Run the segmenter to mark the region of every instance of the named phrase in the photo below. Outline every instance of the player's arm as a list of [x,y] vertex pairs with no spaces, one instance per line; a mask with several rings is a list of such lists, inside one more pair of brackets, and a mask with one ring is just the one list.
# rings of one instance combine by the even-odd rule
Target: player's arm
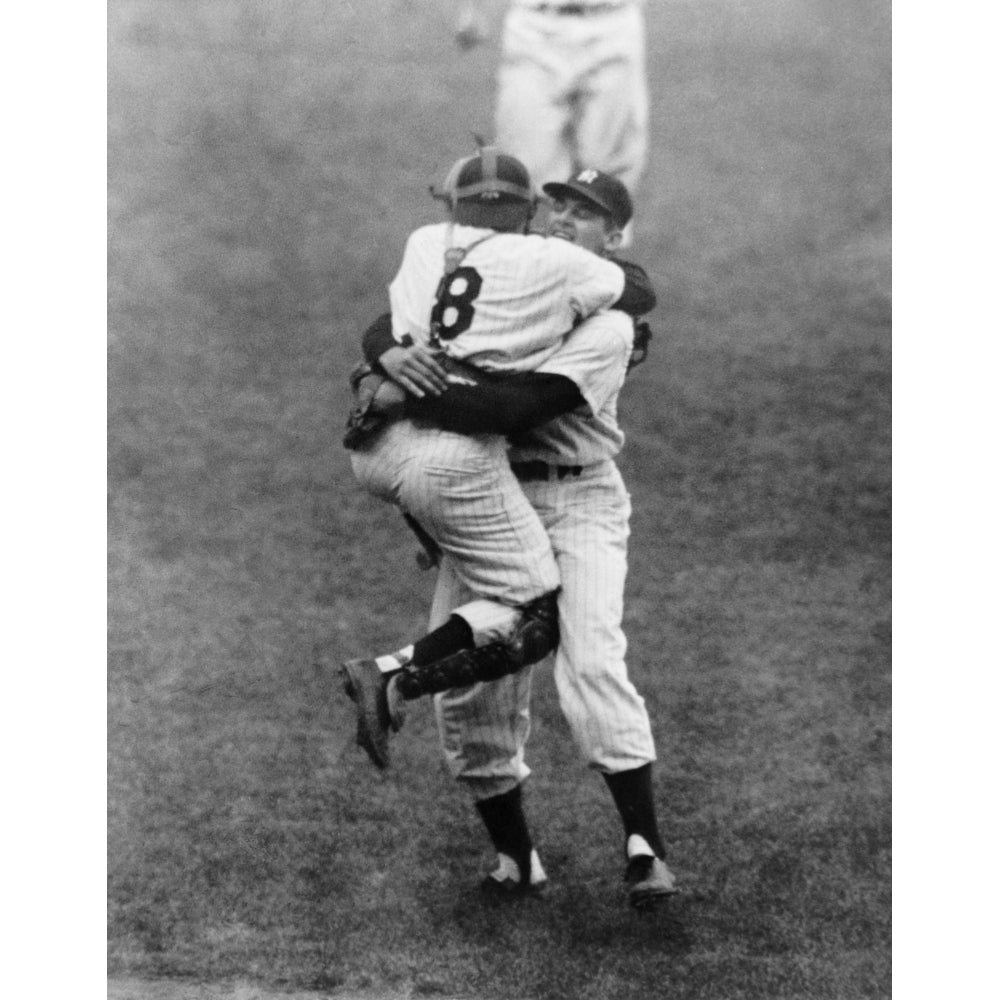
[[[403,406],[404,415],[426,420],[449,431],[469,434],[490,433],[506,435],[530,429],[582,405],[584,401],[576,384],[566,376],[531,372],[508,375],[501,378],[477,371],[474,385],[446,382],[446,371],[438,361],[432,359],[436,372],[436,383],[441,391],[408,395]],[[416,352],[419,346],[403,347],[393,337],[390,314],[384,314],[373,322],[362,337],[362,349],[366,361],[380,367],[396,381],[385,363],[387,356],[391,362],[399,353]]]
[[576,384],[565,375],[535,372],[526,372],[485,379],[476,385],[452,384],[441,396],[408,397],[404,405],[404,416],[428,421],[444,429],[458,433],[511,435],[529,430],[584,405],[585,401]]
[[379,359],[384,353],[394,347],[399,346],[399,342],[393,337],[390,313],[383,313],[367,328],[362,336],[362,350],[365,360],[372,365],[379,365]]
[[619,263],[576,245],[557,239],[546,240],[547,250],[557,261],[561,261],[565,269],[568,304],[579,319],[585,319],[603,309],[617,308],[625,295],[626,275]]
[[655,307],[657,300],[652,284],[645,270],[640,266],[631,262],[610,258],[621,268],[625,276],[625,286],[621,296],[613,307],[622,311],[635,318],[650,312]]

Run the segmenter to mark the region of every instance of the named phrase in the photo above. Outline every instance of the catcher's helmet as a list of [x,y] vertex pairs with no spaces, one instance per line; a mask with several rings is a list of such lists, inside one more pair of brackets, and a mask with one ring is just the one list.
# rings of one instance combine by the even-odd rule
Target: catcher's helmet
[[453,208],[460,202],[500,203],[514,201],[532,203],[535,199],[535,193],[526,167],[515,157],[501,152],[494,146],[482,146],[476,154],[461,159],[455,163],[447,175],[440,196],[444,197]]

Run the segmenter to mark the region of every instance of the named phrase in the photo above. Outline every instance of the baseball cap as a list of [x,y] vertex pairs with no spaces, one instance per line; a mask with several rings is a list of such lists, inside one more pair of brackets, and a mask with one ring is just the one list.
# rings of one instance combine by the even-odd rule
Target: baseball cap
[[451,169],[444,183],[443,193],[453,202],[473,200],[484,202],[513,199],[530,202],[534,200],[534,190],[526,167],[515,157],[501,152],[494,146],[483,146],[474,154],[457,161]]
[[579,171],[565,182],[550,182],[543,185],[544,193],[555,198],[573,195],[590,202],[608,214],[617,226],[624,227],[632,217],[633,207],[631,198],[624,184],[616,177],[595,169],[589,168]]

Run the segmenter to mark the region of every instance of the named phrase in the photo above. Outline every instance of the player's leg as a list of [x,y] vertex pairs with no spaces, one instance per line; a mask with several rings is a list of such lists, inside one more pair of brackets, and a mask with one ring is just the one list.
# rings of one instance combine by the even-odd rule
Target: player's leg
[[[467,688],[448,691],[434,697],[441,744],[449,770],[470,795],[497,854],[497,868],[481,883],[487,892],[515,895],[540,891],[547,879],[533,844],[524,811],[521,786],[530,773],[523,756],[530,728],[530,708],[531,668],[492,683],[478,683]],[[468,594],[447,558],[441,565],[431,613],[431,626],[447,619],[451,609],[468,599]]]
[[551,180],[564,180],[573,170],[567,132],[571,121],[571,103],[567,85],[569,68],[563,53],[564,40],[559,33],[561,17],[532,11],[513,5],[505,18],[501,46],[501,60],[498,68],[495,113],[496,142],[500,149],[515,156],[525,164],[536,188]]
[[645,703],[628,676],[625,658],[627,644],[622,625],[629,528],[630,499],[612,462],[600,467],[590,467],[578,478],[559,481],[524,483],[525,489],[548,528],[562,578],[558,601],[561,639],[555,667],[555,679],[561,706],[577,745],[587,762],[598,770],[612,772],[643,766],[655,759],[655,749]]
[[[507,462],[503,439],[472,438],[402,422],[388,429],[382,451],[391,451],[394,462],[390,479],[372,467],[368,480],[388,479],[382,488],[450,558],[453,570],[468,592],[477,596],[451,611],[452,619],[413,645],[375,659],[376,666],[387,675],[401,671],[399,690],[407,699],[467,684],[476,679],[492,679],[520,666],[535,662],[554,648],[558,636],[554,592],[558,585],[558,573],[546,531],[525,497]],[[480,647],[482,654],[475,662],[453,654]],[[495,656],[489,656],[489,647],[502,647]],[[397,459],[402,449],[406,459]]]
[[[471,628],[472,638],[460,623],[453,623],[446,632],[426,637],[415,645],[391,654],[401,661],[425,665],[462,649],[499,642],[523,644],[526,648],[515,650],[526,663],[537,659],[549,650],[534,651],[528,635],[517,630],[525,619],[554,622],[554,606],[548,597],[558,585],[558,575],[547,534],[508,466],[503,439],[469,438],[400,421],[386,428],[371,448],[351,454],[356,474],[366,490],[403,508],[413,528],[451,555],[456,572],[474,598],[452,612]],[[554,633],[546,638],[554,644]]]
[[417,428],[405,421],[389,440],[406,444],[407,456],[392,487],[392,494],[451,558],[454,571],[467,590],[479,596],[455,611],[456,619],[418,643],[382,657],[348,660],[343,666],[345,689],[359,710],[357,740],[378,767],[388,766],[390,733],[402,724],[402,701],[484,680],[492,680],[540,659],[555,646],[558,632],[554,598],[558,573],[546,532],[509,469],[503,439],[477,439],[428,428]]
[[638,5],[629,5],[621,10],[592,21],[593,35],[589,42],[590,65],[581,83],[582,92],[575,129],[577,165],[595,167],[617,176],[634,195],[647,161],[649,100],[646,75],[644,22]]
[[404,721],[404,703],[424,696],[499,679],[541,659],[555,648],[558,638],[558,613],[554,591],[518,609],[476,599],[458,608],[443,623],[415,643],[396,652],[371,659],[350,659],[341,666],[345,692],[355,702],[358,713],[357,742],[380,769],[389,765],[389,731],[399,731]]
[[453,562],[454,570],[467,590],[476,597],[518,608],[558,588],[558,572],[546,530],[527,500],[506,459],[506,443],[501,437],[478,438],[427,428],[421,430],[421,449],[413,452],[405,470],[399,494],[400,504],[415,517]]
[[491,683],[480,682],[465,688],[453,689],[435,696],[435,707],[441,743],[450,772],[472,799],[498,856],[497,868],[483,883],[484,890],[533,891],[541,887],[546,878],[530,834],[523,806],[522,787],[530,772],[525,762],[525,746],[530,730],[529,710],[532,668],[528,667]]
[[[558,615],[555,591],[521,607],[513,607],[486,600],[474,599],[454,609],[442,624],[410,644],[389,653],[375,656],[373,661],[380,671],[391,676],[399,674],[406,678],[404,697],[409,699],[482,680],[490,680],[541,659],[555,648],[558,640]],[[489,667],[493,647],[504,650],[505,663]],[[456,655],[478,649],[481,654],[476,661]],[[467,669],[458,665],[467,661],[471,664]],[[477,672],[473,666],[474,661],[481,665]]]
[[397,421],[388,425],[363,448],[349,452],[352,469],[359,484],[371,495],[389,503],[398,505],[403,471],[415,444],[414,426],[408,421]]
[[532,483],[525,486],[549,529],[563,581],[559,599],[561,641],[555,657],[554,678],[562,709],[584,760],[603,775],[622,820],[631,903],[639,907],[673,891],[673,877],[664,864],[665,849],[658,827],[651,775],[655,751],[649,718],[644,702],[628,676],[625,660],[626,641],[621,622],[627,561],[629,498],[616,468],[610,462],[601,469],[587,470],[580,479],[561,483]]

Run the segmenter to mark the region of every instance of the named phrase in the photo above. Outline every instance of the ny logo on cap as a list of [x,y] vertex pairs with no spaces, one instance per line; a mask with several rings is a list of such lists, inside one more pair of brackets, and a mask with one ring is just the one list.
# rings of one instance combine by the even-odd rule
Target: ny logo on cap
[[587,169],[578,174],[577,180],[584,183],[589,184],[596,180],[598,173],[596,170],[591,169]]

